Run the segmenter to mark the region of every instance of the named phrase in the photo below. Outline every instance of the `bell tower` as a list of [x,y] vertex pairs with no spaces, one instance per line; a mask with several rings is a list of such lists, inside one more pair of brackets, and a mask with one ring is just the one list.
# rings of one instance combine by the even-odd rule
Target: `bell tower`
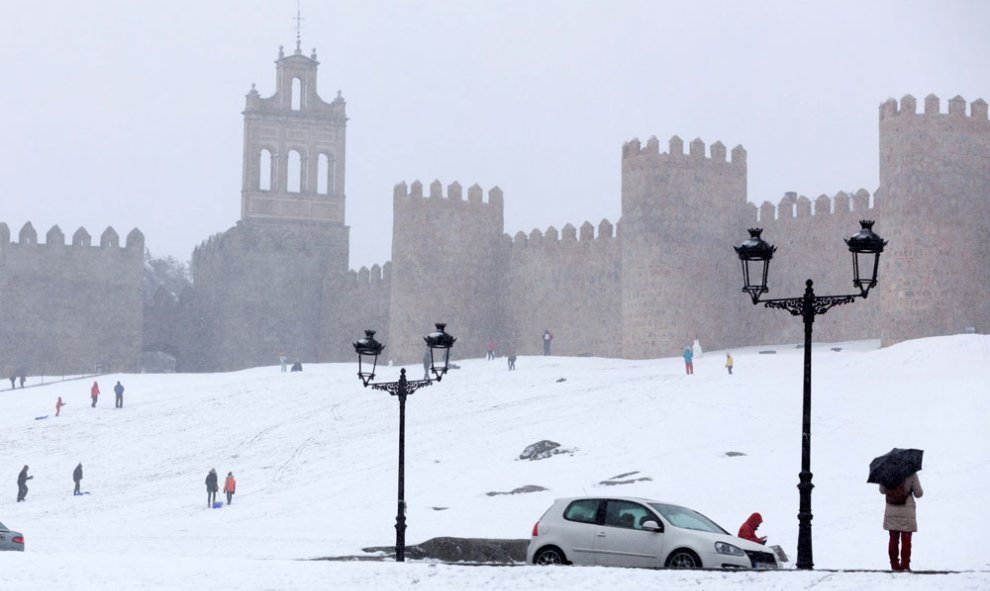
[[246,221],[302,221],[343,225],[345,218],[345,145],[346,125],[345,102],[339,92],[332,102],[324,102],[317,93],[317,70],[319,64],[315,50],[307,57],[302,53],[298,39],[294,53],[286,56],[281,47],[276,62],[276,91],[271,97],[262,98],[253,85],[246,97],[244,116],[244,142],[241,220]]

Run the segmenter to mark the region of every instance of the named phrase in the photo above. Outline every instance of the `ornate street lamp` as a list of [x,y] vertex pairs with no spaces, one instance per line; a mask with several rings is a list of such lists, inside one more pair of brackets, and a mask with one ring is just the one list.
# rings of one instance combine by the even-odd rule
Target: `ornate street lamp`
[[[767,281],[769,263],[776,248],[763,241],[760,235],[763,229],[749,229],[750,238],[734,248],[742,263],[744,279],[743,291],[750,294],[754,304],[764,303],[765,307],[787,310],[793,315],[802,317],[804,324],[804,369],[802,425],[802,457],[798,488],[800,500],[798,517],[799,523],[797,569],[813,569],[811,521],[813,517],[811,510],[812,473],[810,469],[811,417],[811,367],[812,333],[815,316],[824,314],[833,307],[854,302],[856,297],[866,298],[870,289],[876,286],[879,258],[887,242],[872,231],[874,221],[862,220],[860,231],[845,241],[853,258],[853,284],[860,290],[859,294],[835,296],[816,296],[813,289],[813,281],[808,278],[804,295],[798,298],[791,298],[760,300],[760,295],[768,292]],[[866,275],[860,274],[863,270],[867,271]]]
[[[433,383],[433,379],[407,380],[405,367],[401,369],[399,380],[395,382],[373,383],[378,358],[385,346],[374,339],[375,330],[365,330],[365,337],[353,343],[355,351],[358,355],[359,365],[358,375],[365,387],[370,385],[373,389],[385,391],[399,399],[398,485],[398,492],[396,522],[396,562],[404,562],[406,524],[404,494],[404,453],[405,407],[406,397],[421,388],[429,386]],[[423,338],[430,350],[431,364],[430,370],[438,383],[449,368],[449,352],[456,339],[445,332],[445,323],[436,323],[434,331]]]

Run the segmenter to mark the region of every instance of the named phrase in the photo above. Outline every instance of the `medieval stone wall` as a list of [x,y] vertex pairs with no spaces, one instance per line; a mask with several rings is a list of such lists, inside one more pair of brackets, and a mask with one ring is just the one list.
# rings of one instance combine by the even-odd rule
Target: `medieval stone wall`
[[325,277],[320,337],[317,344],[319,358],[334,361],[352,361],[356,359],[352,343],[362,337],[367,329],[376,330],[376,340],[389,345],[388,323],[391,288],[391,264],[387,263],[383,266],[373,265],[370,270],[364,266],[358,271],[349,271],[345,273],[329,274]]
[[579,230],[570,224],[565,225],[560,234],[551,226],[545,233],[534,229],[528,236],[520,231],[511,240],[505,235],[499,253],[504,262],[502,280],[498,288],[500,304],[497,350],[498,354],[539,355],[543,352],[542,336],[545,329],[553,334],[552,353],[562,355],[617,356],[621,338],[620,248],[611,223],[602,219],[595,236],[595,227],[586,221]]
[[70,244],[65,244],[65,234],[55,225],[47,233],[45,243],[40,243],[34,227],[28,222],[20,229],[17,242],[12,242],[8,226],[0,222],[0,310],[4,311],[0,333],[0,367],[5,377],[22,368],[28,376],[85,373],[97,371],[138,371],[141,363],[143,313],[142,288],[144,252],[144,237],[136,228],[130,232],[123,248],[115,230],[109,227],[101,234],[99,245],[93,245],[89,233],[81,227],[74,234]]

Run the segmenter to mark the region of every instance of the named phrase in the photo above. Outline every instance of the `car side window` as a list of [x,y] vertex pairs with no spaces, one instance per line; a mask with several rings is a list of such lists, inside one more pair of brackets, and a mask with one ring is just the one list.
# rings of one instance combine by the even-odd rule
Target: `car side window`
[[609,500],[606,508],[604,525],[609,526],[640,530],[644,530],[643,523],[649,521],[659,521],[647,508],[637,503],[627,501],[613,500]]
[[566,520],[592,524],[597,522],[597,515],[600,501],[595,499],[585,499],[572,502],[564,511],[564,517]]

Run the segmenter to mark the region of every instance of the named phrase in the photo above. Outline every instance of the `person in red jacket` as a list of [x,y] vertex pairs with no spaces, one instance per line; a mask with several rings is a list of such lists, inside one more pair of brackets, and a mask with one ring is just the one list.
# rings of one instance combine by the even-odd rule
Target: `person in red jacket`
[[738,533],[738,537],[744,539],[763,544],[765,544],[767,539],[766,536],[759,537],[756,535],[756,531],[763,521],[761,514],[757,512],[751,515],[741,526]]
[[63,402],[60,396],[59,396],[56,403],[55,408],[56,408],[56,412],[55,416],[57,417],[59,416],[61,407],[67,404]]
[[223,490],[226,495],[227,499],[227,505],[231,504],[233,494],[235,493],[236,486],[236,482],[232,474],[232,472],[228,472],[228,474],[226,477]]
[[91,407],[95,408],[100,391],[97,381],[94,382],[91,388],[91,394],[92,402]]

